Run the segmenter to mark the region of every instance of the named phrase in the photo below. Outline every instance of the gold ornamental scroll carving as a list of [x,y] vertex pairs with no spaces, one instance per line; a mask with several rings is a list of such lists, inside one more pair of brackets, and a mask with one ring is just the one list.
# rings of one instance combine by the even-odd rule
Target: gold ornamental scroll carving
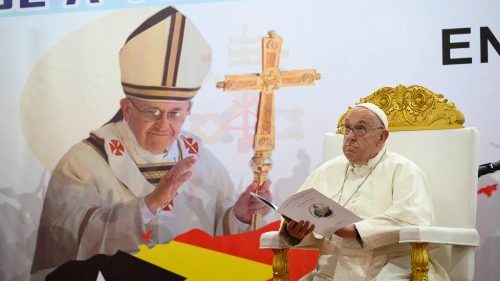
[[[262,73],[235,75],[225,75],[225,80],[217,83],[217,88],[221,88],[225,91],[248,90],[259,90],[260,92],[255,132],[253,146],[255,152],[252,161],[252,168],[255,182],[260,186],[256,193],[260,193],[260,188],[267,179],[272,166],[270,156],[275,146],[274,103],[274,92],[278,90],[282,87],[287,87],[308,85],[312,85],[315,81],[320,79],[320,74],[314,69],[309,69],[286,71],[280,71],[279,65],[282,43],[283,39],[273,31],[269,31],[268,36],[262,38]],[[258,214],[252,217],[252,229],[255,230],[261,226],[261,218]]]
[[[435,93],[424,87],[416,85],[408,86],[400,85],[396,87],[384,87],[377,90],[368,96],[360,99],[359,103],[369,102],[378,105],[386,114],[389,121],[389,131],[427,130],[440,129],[447,129],[462,128],[464,123],[464,115],[455,107],[454,103],[450,102],[441,94]],[[347,112],[340,118],[338,125],[344,124],[343,123],[348,111],[352,108],[349,108]],[[343,133],[339,131],[336,133]]]

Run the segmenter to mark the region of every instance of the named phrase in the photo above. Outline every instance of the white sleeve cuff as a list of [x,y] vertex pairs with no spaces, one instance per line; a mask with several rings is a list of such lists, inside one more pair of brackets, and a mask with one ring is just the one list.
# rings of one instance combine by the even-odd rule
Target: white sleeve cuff
[[145,202],[145,198],[143,196],[140,201],[140,209],[143,226],[151,222],[156,216],[156,215],[151,212],[147,206]]
[[245,232],[250,230],[250,225],[242,222],[238,219],[234,213],[234,208],[231,208],[230,213],[228,218],[229,222],[230,234],[239,233]]

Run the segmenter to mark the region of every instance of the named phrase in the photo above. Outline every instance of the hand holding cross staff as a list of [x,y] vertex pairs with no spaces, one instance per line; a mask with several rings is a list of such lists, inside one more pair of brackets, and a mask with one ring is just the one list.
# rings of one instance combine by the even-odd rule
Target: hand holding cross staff
[[[279,71],[279,62],[282,44],[282,38],[278,36],[274,31],[268,31],[268,37],[262,37],[262,72],[254,74],[234,75],[226,75],[224,81],[217,83],[217,87],[221,88],[225,91],[240,90],[260,90],[259,102],[256,126],[253,146],[255,153],[252,159],[252,168],[254,175],[254,180],[258,186],[256,193],[261,193],[264,184],[272,167],[270,156],[275,144],[274,115],[274,91],[283,87],[307,85],[313,85],[314,81],[320,79],[320,74],[313,69],[286,71]],[[255,214],[252,220],[252,229],[255,230],[261,226],[261,215]]]

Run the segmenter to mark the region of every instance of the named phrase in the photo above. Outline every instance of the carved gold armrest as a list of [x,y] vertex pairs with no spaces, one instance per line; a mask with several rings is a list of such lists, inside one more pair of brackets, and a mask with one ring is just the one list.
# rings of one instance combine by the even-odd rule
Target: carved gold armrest
[[411,264],[412,274],[411,281],[428,281],[428,272],[429,266],[428,264],[427,243],[411,243],[412,248],[411,259]]
[[427,250],[428,244],[442,244],[466,246],[470,246],[475,247],[479,246],[479,236],[476,229],[462,228],[434,227],[418,226],[401,227],[399,243],[410,243],[412,247],[411,261],[412,275],[412,281],[427,281],[428,279],[429,260]]
[[273,281],[288,281],[288,266],[287,255],[288,247],[281,239],[279,235],[279,231],[270,231],[262,234],[260,238],[260,249],[272,249],[274,253],[273,261],[272,265],[273,271]]

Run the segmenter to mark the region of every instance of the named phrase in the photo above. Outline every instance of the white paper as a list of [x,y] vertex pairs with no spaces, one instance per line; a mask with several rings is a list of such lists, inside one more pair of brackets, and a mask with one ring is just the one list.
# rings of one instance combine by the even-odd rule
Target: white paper
[[300,192],[293,195],[283,202],[284,203],[277,209],[275,205],[264,198],[254,193],[252,195],[281,214],[295,221],[299,221],[301,220],[308,221],[316,226],[315,227],[314,231],[322,236],[327,237],[339,229],[345,226],[361,220],[361,218],[347,209],[321,193],[315,189],[311,188]]

